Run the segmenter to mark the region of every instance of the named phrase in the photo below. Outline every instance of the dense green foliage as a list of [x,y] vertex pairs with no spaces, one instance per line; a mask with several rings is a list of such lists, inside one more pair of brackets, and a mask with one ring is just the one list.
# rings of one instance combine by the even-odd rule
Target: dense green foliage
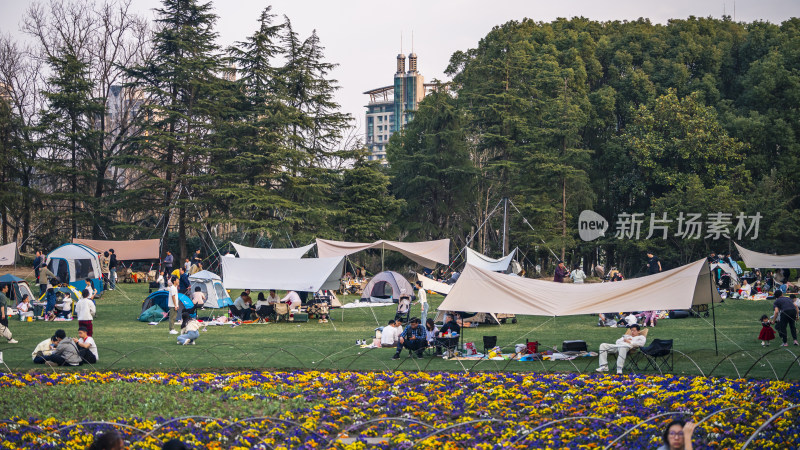
[[[193,0],[164,0],[153,31],[142,34],[144,44],[126,58],[104,60],[86,49],[98,42],[45,27],[26,26],[48,55],[47,65],[23,64],[26,54],[5,37],[0,48],[0,83],[11,88],[0,117],[2,241],[20,240],[49,249],[70,237],[139,238],[173,235],[168,244],[183,259],[193,238],[213,250],[209,235],[220,245],[232,239],[250,245],[301,246],[316,237],[356,240],[452,238],[454,254],[466,244],[495,257],[501,252],[503,229],[497,204],[504,197],[511,199],[510,248],[520,247],[529,269],[538,263],[548,272],[557,257],[588,268],[596,262],[621,267],[629,276],[639,272],[646,247],[656,250],[667,268],[702,257],[710,250],[728,251],[735,239],[751,249],[781,253],[800,252],[798,183],[793,173],[800,160],[800,57],[800,18],[777,24],[690,17],[659,25],[646,20],[599,22],[577,17],[545,23],[525,19],[498,25],[472,48],[454,53],[446,70],[452,81],[438,85],[420,104],[412,121],[389,141],[387,168],[368,161],[359,143],[344,143],[352,122],[333,99],[338,88],[319,36],[300,37],[287,17],[279,21],[268,6],[253,24],[249,37],[227,49],[218,48],[212,4]],[[608,219],[611,229],[598,240],[583,243],[578,234],[578,214],[588,208]],[[21,77],[47,80],[38,103],[27,96]],[[623,217],[641,219],[639,238],[619,239]],[[694,239],[686,239],[684,218],[697,213],[705,228]],[[109,106],[112,81],[128,94],[127,109]],[[708,232],[714,214],[727,225],[727,233]],[[121,27],[120,42],[133,42],[137,26]],[[667,218],[667,238],[649,226]],[[758,238],[749,226],[759,214]],[[118,69],[119,78],[97,76]]]

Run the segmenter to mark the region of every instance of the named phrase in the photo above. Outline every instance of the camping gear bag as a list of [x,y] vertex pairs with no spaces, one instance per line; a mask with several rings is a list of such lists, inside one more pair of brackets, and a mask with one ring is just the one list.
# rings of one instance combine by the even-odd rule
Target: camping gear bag
[[525,344],[527,352],[527,354],[534,354],[538,353],[538,345],[539,345],[538,341],[529,342],[527,339]]
[[669,318],[672,319],[680,319],[687,318],[691,315],[688,311],[682,310],[673,310],[669,312]]
[[164,312],[159,306],[155,305],[146,310],[139,316],[138,320],[142,322],[157,322],[163,319],[164,315]]
[[585,341],[581,340],[569,340],[562,342],[562,352],[583,352],[587,351],[587,345]]

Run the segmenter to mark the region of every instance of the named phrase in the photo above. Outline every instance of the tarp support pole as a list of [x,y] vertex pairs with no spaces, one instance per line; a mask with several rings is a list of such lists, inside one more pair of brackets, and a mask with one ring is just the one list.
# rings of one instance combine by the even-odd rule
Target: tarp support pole
[[709,276],[711,292],[711,298],[712,320],[714,333],[715,349],[715,355],[718,356],[718,349],[717,334],[715,318],[715,312],[714,297],[713,293],[715,288],[714,285],[714,278],[713,273],[710,268],[710,263],[709,266]]
[[504,204],[503,227],[503,233],[502,248],[503,252],[502,255],[504,256],[508,255],[509,251],[509,242],[508,238],[509,228],[509,220],[508,216],[509,208],[509,201],[508,197],[504,197],[503,200]]

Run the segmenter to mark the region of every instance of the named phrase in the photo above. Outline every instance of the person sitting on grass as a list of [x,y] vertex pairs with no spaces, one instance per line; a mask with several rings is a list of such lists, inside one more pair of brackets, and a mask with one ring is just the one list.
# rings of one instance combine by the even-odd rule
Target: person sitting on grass
[[33,317],[34,315],[33,309],[30,303],[30,297],[28,294],[24,294],[22,299],[20,303],[16,307],[21,321],[23,321],[28,317]]
[[624,365],[628,352],[633,348],[638,348],[643,346],[646,341],[646,337],[640,334],[640,325],[634,324],[629,327],[630,335],[626,334],[617,340],[615,344],[602,343],[599,348],[599,366],[596,372],[608,372],[608,366],[607,359],[609,353],[618,353],[617,364],[617,374],[622,374]]
[[64,330],[60,329],[55,332],[53,336],[39,343],[32,353],[33,363],[38,364],[45,364],[48,356],[52,355],[61,341],[66,338],[66,334]]
[[397,346],[397,342],[401,333],[400,328],[396,326],[396,321],[392,319],[388,321],[388,324],[381,331],[381,347],[389,348]]
[[94,364],[99,360],[97,346],[93,338],[89,333],[88,328],[81,326],[78,330],[78,338],[74,338],[73,340],[79,348],[79,354],[84,362]]
[[244,320],[250,320],[251,315],[254,311],[251,298],[247,292],[242,292],[239,297],[236,298],[232,307],[234,315]]
[[72,366],[76,366],[80,365],[82,361],[77,344],[72,338],[63,338],[60,342],[52,354],[46,358],[45,364],[51,367],[68,365]]
[[196,319],[191,317],[187,312],[184,312],[182,316],[182,325],[181,334],[177,338],[177,343],[180,345],[195,345],[195,341],[199,336],[200,323]]
[[410,319],[409,324],[402,333],[399,338],[397,344],[397,350],[392,359],[396,360],[399,359],[403,348],[409,349],[413,357],[415,351],[418,358],[422,358],[422,354],[427,345],[425,328],[420,326],[420,321],[417,317]]

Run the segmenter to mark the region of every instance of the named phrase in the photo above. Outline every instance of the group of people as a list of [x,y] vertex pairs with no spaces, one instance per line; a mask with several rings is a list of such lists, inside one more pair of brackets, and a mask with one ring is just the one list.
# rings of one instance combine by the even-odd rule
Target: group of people
[[[286,304],[290,310],[298,310],[302,304],[302,300],[299,294],[295,291],[291,290],[282,298],[279,297],[274,289],[269,290],[269,294],[265,296],[263,292],[259,292],[256,303],[254,304],[251,297],[251,289],[246,289],[234,300],[234,304],[231,307],[231,313],[243,320],[251,320],[254,316],[265,320],[276,314],[276,305],[281,304]],[[328,321],[327,317],[324,321]]]
[[173,276],[179,276],[185,273],[188,276],[192,275],[203,270],[203,260],[200,249],[197,249],[191,258],[185,258],[184,264],[177,268],[174,267],[176,261],[174,256],[171,251],[167,250],[161,265],[162,269],[159,273],[160,278],[164,280],[169,280]]
[[77,366],[86,363],[96,364],[99,359],[98,349],[92,334],[92,330],[83,326],[79,326],[78,331],[78,337],[72,338],[68,338],[65,331],[62,329],[56,330],[53,336],[40,342],[35,348],[32,354],[33,362],[37,364],[45,364],[52,367],[59,366]]
[[436,326],[433,319],[427,318],[423,327],[421,319],[414,317],[410,318],[407,325],[403,328],[403,323],[398,320],[390,320],[387,325],[381,329],[380,343],[381,347],[397,349],[392,359],[399,359],[403,349],[409,350],[412,355],[422,359],[425,348],[434,348],[436,356],[443,356],[443,348],[453,348],[460,331],[460,327],[451,313],[445,316],[445,322],[441,329]]

